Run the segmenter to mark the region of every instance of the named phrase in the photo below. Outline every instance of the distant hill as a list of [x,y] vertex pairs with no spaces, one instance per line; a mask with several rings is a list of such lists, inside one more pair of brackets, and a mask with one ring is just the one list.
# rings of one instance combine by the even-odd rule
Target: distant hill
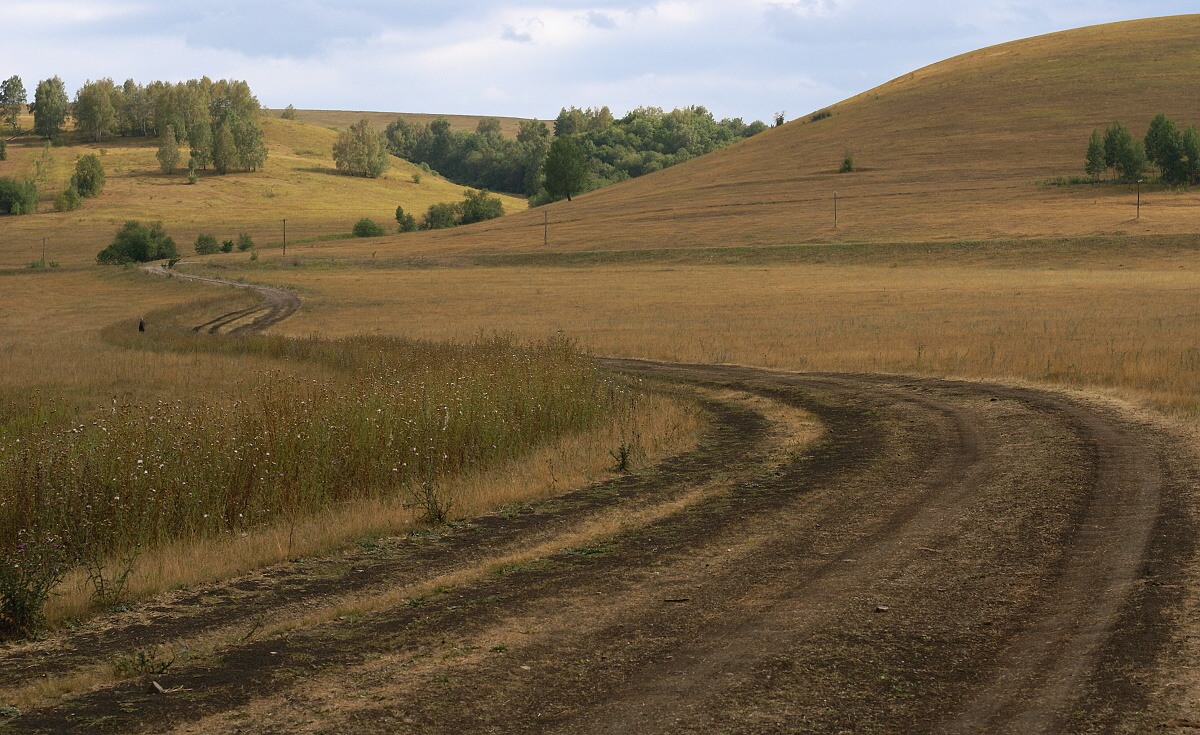
[[[35,173],[38,160],[45,156],[45,175],[37,214],[0,217],[0,268],[22,267],[40,257],[43,237],[47,246],[47,259],[66,265],[90,264],[125,220],[161,221],[185,254],[191,254],[197,233],[209,233],[224,241],[246,231],[260,245],[280,244],[285,217],[289,242],[349,232],[356,219],[368,215],[390,231],[395,229],[394,211],[398,204],[419,217],[432,203],[462,200],[464,188],[397,158],[381,180],[345,176],[335,170],[331,149],[337,133],[320,125],[265,116],[261,122],[269,154],[264,171],[220,176],[204,171],[195,185],[187,185],[185,174],[162,175],[155,157],[158,139],[116,138],[98,143],[46,148],[44,141],[30,134],[10,138],[7,161],[0,161],[0,176],[23,178]],[[82,210],[61,213],[53,211],[53,197],[68,184],[77,157],[88,152],[98,153],[107,173],[107,186],[98,198],[85,200]],[[508,212],[526,209],[525,200],[501,195]]]
[[[427,124],[440,117],[446,118],[450,123],[452,130],[475,131],[480,121],[488,116],[460,115],[444,115],[420,113],[404,113],[369,111],[298,110],[296,112],[296,120],[328,127],[346,128],[364,118],[381,131],[399,117],[413,124]],[[519,124],[524,118],[495,117],[500,123],[502,132],[506,137],[515,138]],[[266,115],[277,118],[282,114],[283,109],[264,110]]]
[[[454,233],[431,233],[406,245],[433,251],[541,249],[543,217],[548,218],[550,248],[570,250],[744,245],[833,241],[911,241],[1196,232],[1200,191],[1144,191],[1141,219],[1136,221],[1133,188],[1115,185],[1048,187],[1038,183],[1062,175],[1081,175],[1088,134],[1119,118],[1141,137],[1154,113],[1164,111],[1181,125],[1200,123],[1200,14],[1096,26],[1027,39],[976,51],[920,69],[830,107],[831,116],[815,121],[808,115],[710,155],[565,202]],[[845,155],[852,155],[858,171],[837,173]],[[835,191],[839,218],[834,229]]]

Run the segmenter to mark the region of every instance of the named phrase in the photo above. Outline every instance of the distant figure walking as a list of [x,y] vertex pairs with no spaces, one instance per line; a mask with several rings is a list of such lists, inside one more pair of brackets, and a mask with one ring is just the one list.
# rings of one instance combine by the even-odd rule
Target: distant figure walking
[[139,332],[145,332],[145,325],[144,318],[139,318],[139,322],[138,329]]

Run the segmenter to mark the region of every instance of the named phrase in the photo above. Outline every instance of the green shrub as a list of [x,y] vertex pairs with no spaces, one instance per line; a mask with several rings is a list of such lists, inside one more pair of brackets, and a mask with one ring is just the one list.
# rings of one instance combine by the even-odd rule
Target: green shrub
[[87,154],[80,157],[76,165],[76,170],[71,182],[82,197],[92,197],[97,195],[103,190],[106,180],[104,169],[98,157],[94,154]]
[[451,203],[440,203],[430,206],[421,223],[421,228],[428,230],[450,228],[459,224],[461,215],[461,207],[459,203],[449,202]]
[[374,237],[381,236],[385,234],[384,228],[369,218],[365,217],[355,223],[352,231],[355,237]]
[[410,232],[417,230],[417,222],[414,216],[405,212],[402,206],[397,206],[395,215],[398,225],[398,232]]
[[116,234],[112,243],[97,255],[97,262],[101,264],[126,264],[136,262],[145,262],[178,257],[178,251],[175,243],[164,231],[160,222],[154,222],[147,226],[137,221],[128,221]]
[[0,213],[18,214],[29,214],[36,211],[38,195],[36,181],[32,178],[19,182],[13,178],[0,178]]
[[827,109],[823,109],[813,114],[810,119],[814,122],[824,119],[826,119],[832,116],[832,112]]
[[201,234],[197,236],[195,243],[195,250],[198,255],[209,255],[217,253],[220,250],[218,242],[215,237],[209,234]]
[[80,194],[74,186],[68,186],[65,190],[56,195],[54,202],[54,209],[59,212],[72,211],[78,209],[82,203],[82,198]]
[[7,160],[7,141],[3,140],[0,140],[0,161]]
[[226,240],[222,242],[220,249],[222,253],[229,253],[233,252],[234,248],[234,240]]
[[250,235],[246,233],[240,233],[237,239],[236,247],[239,252],[245,252],[250,250],[253,246],[253,241]]
[[461,203],[459,223],[465,225],[503,216],[503,206],[500,198],[488,196],[485,191],[478,191],[466,190],[465,195],[465,200]]
[[848,155],[844,158],[838,172],[844,173],[853,172],[854,170],[854,165],[853,156]]

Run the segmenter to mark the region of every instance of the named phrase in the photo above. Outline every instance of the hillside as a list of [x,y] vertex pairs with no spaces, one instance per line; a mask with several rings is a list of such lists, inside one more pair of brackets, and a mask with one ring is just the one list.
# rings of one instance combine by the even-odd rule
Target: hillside
[[[367,215],[390,229],[395,225],[394,214],[397,204],[419,215],[433,203],[461,200],[464,187],[424,172],[416,184],[412,177],[420,169],[397,158],[385,176],[375,180],[341,175],[334,167],[331,148],[337,133],[320,125],[263,117],[263,131],[270,152],[264,171],[217,176],[203,171],[196,185],[187,186],[185,174],[162,175],[157,168],[155,139],[125,138],[45,149],[44,142],[28,134],[10,140],[8,161],[0,161],[0,175],[21,178],[34,174],[38,160],[44,156],[46,173],[37,214],[2,218],[4,236],[0,240],[0,268],[20,267],[40,257],[43,237],[46,241],[47,259],[66,265],[94,263],[95,253],[107,245],[123,220],[160,220],[186,255],[198,233],[205,232],[226,240],[246,231],[261,245],[278,244],[282,238],[282,220],[286,218],[289,242],[347,233],[357,219]],[[107,174],[107,185],[101,195],[74,212],[55,213],[52,199],[69,181],[77,157],[85,153],[99,153]],[[525,209],[524,200],[505,196],[503,200],[508,211]]]
[[[370,111],[296,110],[296,120],[332,128],[346,128],[364,118],[377,128],[382,129],[400,117],[413,124],[427,124],[440,117],[446,118],[450,123],[452,130],[474,132],[480,121],[486,117],[482,115],[444,115],[421,113],[405,113]],[[516,136],[523,118],[497,117],[504,135],[511,138]],[[283,110],[274,109],[265,111],[268,116],[279,117]]]
[[[1192,232],[1200,192],[1144,192],[1141,219],[1135,222],[1134,190],[1123,186],[1044,187],[1037,182],[1063,175],[1080,175],[1089,132],[1120,118],[1140,137],[1154,114],[1162,110],[1181,124],[1200,124],[1200,96],[1195,93],[1196,70],[1200,68],[1200,14],[1090,27],[1013,42],[969,53],[913,72],[831,107],[833,116],[813,123],[807,116],[723,150],[655,174],[471,230],[433,234],[416,246],[433,251],[541,249],[543,216],[549,216],[551,250],[749,245],[834,241],[913,241]],[[845,153],[851,153],[860,170],[847,174],[836,173]],[[838,223],[833,227],[834,193],[838,195]]]

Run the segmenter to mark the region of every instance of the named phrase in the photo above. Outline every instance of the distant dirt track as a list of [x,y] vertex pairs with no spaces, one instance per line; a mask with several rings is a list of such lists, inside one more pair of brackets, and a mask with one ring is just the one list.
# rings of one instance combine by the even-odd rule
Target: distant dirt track
[[[178,647],[197,634],[246,625],[246,638],[155,678],[180,694],[154,694],[144,681],[120,683],[27,713],[11,722],[13,732],[400,733],[776,733],[789,732],[1012,733],[1108,732],[1140,722],[1148,679],[1157,675],[1195,539],[1185,497],[1196,475],[1174,439],[1116,412],[1048,391],[959,381],[874,375],[790,373],[739,367],[601,359],[607,368],[696,392],[714,418],[701,447],[657,467],[429,536],[418,534],[332,560],[298,563],[156,602],[150,611],[37,644],[0,650],[0,688],[40,675],[56,675],[153,642]],[[354,594],[411,589],[451,572],[466,573],[461,583],[379,609],[257,640],[247,620],[283,620]],[[819,441],[791,450],[778,443],[780,414],[788,411],[815,414],[825,429]],[[620,529],[580,542],[572,529],[619,514],[630,519]],[[572,541],[517,564],[497,561],[561,537]]]
[[290,317],[300,306],[299,298],[292,292],[285,289],[261,285],[240,283],[226,280],[184,273],[158,265],[147,266],[144,270],[158,275],[246,289],[261,295],[262,301],[255,306],[225,314],[192,328],[197,332],[239,334],[260,332]]

